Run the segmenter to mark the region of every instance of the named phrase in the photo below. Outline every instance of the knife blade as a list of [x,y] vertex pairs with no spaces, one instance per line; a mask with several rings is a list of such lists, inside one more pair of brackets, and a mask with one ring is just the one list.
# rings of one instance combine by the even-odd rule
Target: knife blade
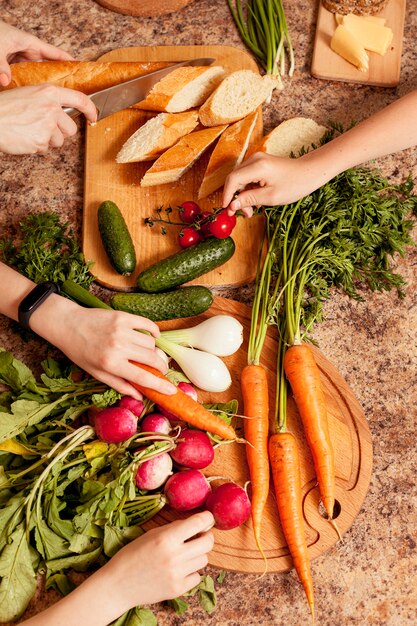
[[[164,77],[177,68],[185,66],[205,66],[210,65],[214,62],[214,58],[200,58],[198,59],[191,59],[173,64],[168,67],[158,70],[107,88],[94,93],[89,96],[95,105],[98,113],[97,120],[98,121],[114,113],[136,104],[145,99],[152,87]],[[71,117],[75,117],[81,113],[76,109],[68,107],[63,107],[63,111]]]

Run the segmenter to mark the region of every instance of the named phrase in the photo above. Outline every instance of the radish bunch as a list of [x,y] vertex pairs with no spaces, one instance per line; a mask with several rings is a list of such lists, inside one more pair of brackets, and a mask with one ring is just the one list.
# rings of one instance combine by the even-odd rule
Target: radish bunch
[[[135,469],[134,480],[137,488],[144,491],[153,491],[162,488],[167,502],[176,511],[187,511],[200,507],[204,507],[212,512],[215,519],[215,527],[222,530],[229,530],[242,524],[250,517],[251,505],[245,489],[233,482],[225,482],[216,488],[211,487],[212,479],[206,477],[201,470],[207,468],[214,460],[214,450],[211,440],[206,432],[184,426],[178,431],[178,427],[173,429],[170,419],[178,423],[178,417],[156,406],[156,412],[148,413],[143,417],[138,432],[138,420],[144,409],[144,403],[128,396],[124,396],[119,400],[118,405],[93,412],[95,430],[99,439],[110,444],[118,444],[130,440],[128,445],[132,446],[136,441],[148,447],[137,449],[134,454],[139,460],[132,465]],[[197,401],[197,394],[193,386],[187,383],[179,383],[183,391]],[[162,440],[168,442],[166,450],[159,450],[154,443]]]

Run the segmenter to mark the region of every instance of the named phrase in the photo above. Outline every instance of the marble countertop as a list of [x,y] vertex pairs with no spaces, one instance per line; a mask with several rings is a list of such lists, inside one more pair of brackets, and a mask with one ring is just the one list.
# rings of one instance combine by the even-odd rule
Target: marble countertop
[[[417,249],[410,249],[405,257],[394,262],[408,283],[403,300],[394,293],[367,294],[364,302],[353,301],[337,293],[326,305],[326,321],[315,329],[315,337],[322,350],[345,378],[364,409],[373,438],[374,466],[370,487],[361,511],[342,542],[312,562],[317,608],[317,624],[321,626],[410,626],[416,624],[417,607],[416,554],[417,526],[415,477],[417,472],[415,441],[417,410]],[[158,18],[137,18],[113,13],[91,0],[3,0],[0,7],[0,18],[67,50],[81,60],[93,59],[114,48],[139,45],[182,45],[223,44],[244,49],[224,0],[196,0],[177,13]],[[334,119],[346,125],[363,119],[417,86],[417,15],[409,2],[405,23],[401,79],[397,89],[389,89],[313,79],[309,72],[313,48],[317,3],[310,0],[294,0],[285,4],[296,57],[296,74],[264,110],[264,128],[268,131],[286,118],[299,115],[311,117],[321,124]],[[64,149],[52,151],[46,155],[18,157],[0,156],[0,231],[9,233],[28,211],[54,210],[58,212],[80,233],[83,190],[83,126],[77,136],[66,142]],[[310,624],[305,598],[293,572],[285,574],[268,574],[260,579],[254,576],[228,572],[225,582],[218,589],[218,608],[210,618],[194,601],[185,616],[178,618],[158,605],[155,609],[160,625],[280,626]],[[0,321],[1,344],[31,365],[46,354],[46,346],[33,342],[26,344],[14,333],[8,319]],[[417,150],[407,150],[400,154],[382,159],[377,164],[393,181],[401,181],[411,172],[417,178]],[[40,591],[25,616],[31,615],[57,599],[56,595]],[[242,287],[222,294],[245,301],[249,299],[250,287]]]

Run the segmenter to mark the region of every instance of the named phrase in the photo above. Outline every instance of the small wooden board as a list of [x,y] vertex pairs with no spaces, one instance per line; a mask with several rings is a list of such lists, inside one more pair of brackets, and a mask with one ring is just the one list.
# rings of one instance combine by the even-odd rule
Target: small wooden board
[[[158,224],[151,229],[144,224],[144,218],[152,215],[159,206],[175,207],[187,200],[197,200],[197,193],[212,150],[207,151],[177,183],[143,188],[138,183],[151,163],[116,164],[115,158],[123,143],[153,114],[135,109],[126,109],[102,120],[94,126],[88,126],[86,134],[85,177],[83,223],[83,251],[86,259],[94,261],[92,272],[98,282],[107,287],[122,291],[133,291],[137,274],[150,265],[179,250],[177,239],[180,227],[167,227],[167,236],[162,236]],[[250,69],[258,71],[255,61],[247,54],[236,48],[224,46],[162,46],[158,47],[135,47],[115,50],[102,56],[101,61],[180,61],[192,58],[211,57],[228,72],[238,69]],[[212,285],[239,285],[251,281],[255,276],[259,246],[263,233],[263,218],[248,220],[239,217],[233,236],[236,244],[236,251],[232,259],[224,265],[194,281],[199,284]],[[102,245],[97,224],[97,208],[103,200],[112,200],[118,205],[126,221],[135,245],[137,260],[136,272],[129,277],[121,276],[111,266]],[[221,206],[221,190],[198,202],[201,208],[207,210]],[[262,113],[260,108],[257,124],[252,135],[252,142],[259,140],[263,133]],[[174,208],[173,219],[178,215]]]
[[401,59],[406,0],[390,0],[385,9],[378,15],[387,19],[386,23],[393,31],[393,40],[390,48],[384,57],[369,51],[369,72],[361,72],[353,65],[334,52],[330,47],[330,41],[336,27],[334,14],[325,9],[321,3],[319,5],[315,39],[311,69],[311,74],[316,78],[373,85],[383,87],[394,87],[398,85],[400,78]]
[[[335,454],[336,492],[335,521],[341,534],[345,533],[351,526],[360,509],[370,482],[372,466],[372,447],[371,436],[362,410],[346,382],[318,349],[312,347],[320,370],[328,408],[329,428]],[[315,558],[337,543],[338,538],[334,529],[319,512],[319,495],[312,458],[304,436],[302,425],[293,400],[289,396],[287,417],[288,429],[298,440],[300,454],[305,530],[311,558]],[[263,572],[264,564],[254,541],[251,520],[238,528],[228,531],[215,531],[215,545],[209,557],[210,564],[226,570],[251,573]],[[241,412],[240,373],[247,362],[247,344],[249,333],[251,309],[245,305],[216,296],[213,306],[205,313],[193,319],[193,325],[215,314],[231,314],[243,324],[245,340],[240,350],[233,355],[224,359],[231,372],[233,381],[230,390],[221,394],[199,393],[199,401],[214,403],[238,399]],[[281,529],[272,490],[265,510],[262,534],[262,544],[268,559],[268,572],[279,572],[291,569],[292,563]],[[225,476],[243,485],[249,480],[243,443],[219,446],[215,453],[215,460],[204,472],[209,476]],[[275,384],[276,340],[267,335],[261,360],[267,371],[270,391],[271,427],[275,405]],[[148,529],[179,518],[179,514],[166,507],[146,525]],[[178,320],[161,324],[162,329],[185,327],[189,322]]]

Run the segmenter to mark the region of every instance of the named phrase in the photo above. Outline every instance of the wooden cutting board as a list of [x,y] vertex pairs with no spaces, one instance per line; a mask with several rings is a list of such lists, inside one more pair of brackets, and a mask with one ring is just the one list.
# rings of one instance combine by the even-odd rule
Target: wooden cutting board
[[389,0],[384,10],[378,15],[386,18],[386,25],[393,30],[393,40],[390,48],[384,56],[369,51],[369,68],[368,72],[359,71],[356,67],[331,50],[330,41],[336,27],[334,14],[325,9],[321,3],[319,5],[311,71],[312,75],[317,78],[373,85],[383,87],[394,87],[398,85],[400,78],[401,59],[406,0]]
[[[212,150],[207,151],[197,162],[177,183],[141,188],[139,182],[151,163],[116,164],[115,156],[127,138],[154,114],[134,109],[127,109],[104,119],[94,126],[88,126],[86,132],[85,175],[83,223],[83,251],[86,259],[94,261],[92,272],[98,282],[107,287],[123,291],[133,290],[137,274],[148,266],[178,250],[177,238],[180,228],[170,226],[166,236],[161,235],[159,226],[149,229],[144,223],[144,218],[152,215],[157,208],[170,206],[174,208],[186,200],[197,200],[197,193]],[[258,71],[255,61],[246,53],[236,48],[225,46],[162,46],[158,47],[134,47],[115,50],[102,56],[102,61],[180,61],[192,58],[210,57],[223,66],[227,72],[239,69],[250,69]],[[254,279],[260,241],[263,235],[263,218],[248,220],[239,217],[233,236],[236,244],[236,251],[232,259],[224,265],[194,281],[194,283],[210,285],[239,285]],[[112,200],[118,205],[126,221],[135,245],[137,260],[136,272],[129,277],[120,276],[110,265],[100,239],[97,222],[97,208],[103,200]],[[203,210],[221,206],[221,190],[198,202]],[[258,121],[252,136],[253,143],[263,135],[262,113],[259,109]],[[178,215],[174,209],[173,220]]]
[[[351,526],[360,509],[369,485],[372,466],[372,445],[370,432],[363,411],[343,378],[318,349],[312,347],[320,370],[328,408],[329,428],[335,454],[336,490],[335,521],[341,534],[345,533]],[[297,438],[300,453],[305,529],[311,558],[315,558],[337,543],[338,539],[336,532],[319,512],[319,496],[312,459],[303,432],[301,422],[291,396],[288,401],[288,428]],[[209,564],[227,570],[251,573],[263,572],[264,564],[254,542],[251,520],[238,528],[228,531],[215,531],[215,545],[209,557]],[[241,348],[233,355],[224,359],[232,374],[233,384],[227,392],[214,394],[199,391],[199,400],[210,403],[227,401],[236,398],[241,412],[240,373],[247,362],[247,344],[249,333],[251,308],[240,303],[216,296],[213,306],[205,313],[193,319],[193,324],[217,314],[231,314],[243,324],[245,341]],[[262,534],[262,543],[268,558],[268,572],[286,571],[293,566],[281,529],[272,490],[265,510]],[[214,462],[203,471],[208,475],[226,476],[244,486],[249,477],[243,444],[222,445],[216,449]],[[270,393],[271,419],[275,400],[275,368],[277,343],[272,336],[267,336],[263,352],[262,362],[267,371]],[[149,528],[177,519],[180,515],[166,507],[145,526]],[[185,327],[184,319],[160,324],[163,329]]]

